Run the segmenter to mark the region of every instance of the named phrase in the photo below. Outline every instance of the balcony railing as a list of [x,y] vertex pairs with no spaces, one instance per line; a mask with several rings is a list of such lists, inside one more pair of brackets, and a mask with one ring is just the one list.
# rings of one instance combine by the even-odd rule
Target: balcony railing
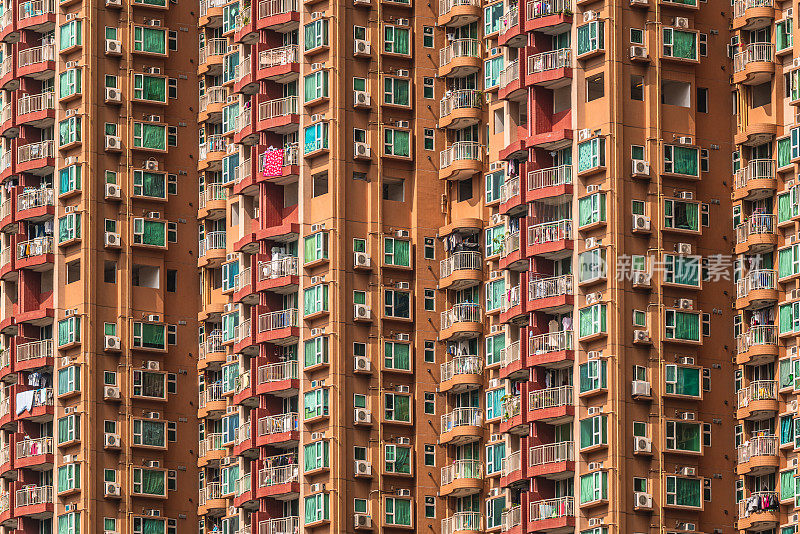
[[481,253],[472,251],[464,251],[454,253],[445,259],[440,261],[440,278],[445,278],[457,271],[468,270],[476,270],[480,271],[483,267]]
[[553,277],[536,279],[529,280],[529,300],[542,299],[565,295],[572,295],[574,290],[573,279],[572,274]]
[[749,462],[751,458],[761,456],[778,456],[778,441],[776,436],[758,436],[746,441],[738,447],[738,463],[741,464]]
[[750,291],[759,290],[777,290],[777,273],[775,270],[763,269],[748,271],[741,279],[737,281],[737,298],[746,298]]
[[55,0],[34,0],[20,3],[19,6],[19,19],[20,21],[47,14],[55,14]]
[[299,469],[297,464],[291,464],[261,469],[258,473],[258,487],[267,487],[299,481]]
[[502,512],[501,517],[501,531],[505,532],[510,530],[522,524],[522,509],[521,505],[515,505]]
[[774,45],[770,43],[751,43],[741,52],[734,55],[734,73],[743,71],[748,64],[758,62],[765,62],[770,63],[774,61]]
[[12,116],[13,107],[10,102],[1,108],[0,112],[0,123],[4,123],[7,121],[11,120]]
[[451,146],[440,152],[440,169],[448,168],[452,164],[457,161],[462,161],[466,160],[473,161],[482,161],[482,156],[485,151],[483,145],[476,142],[468,141],[459,141],[452,144]]
[[259,105],[258,121],[262,121],[298,113],[298,96],[291,96],[263,102]]
[[527,20],[533,20],[539,18],[545,17],[550,15],[563,13],[572,11],[572,4],[570,0],[538,0],[536,1],[528,2],[526,11],[527,15]]
[[53,438],[51,437],[43,437],[41,438],[26,439],[16,443],[16,458],[19,459],[29,458],[54,453]]
[[521,451],[514,451],[504,458],[502,462],[502,476],[506,477],[510,474],[521,469],[522,465],[521,459],[522,455]]
[[267,0],[259,2],[258,9],[258,18],[262,19],[278,15],[289,13],[294,11],[298,11],[298,0]]
[[477,512],[456,512],[453,516],[443,519],[441,525],[441,534],[453,534],[462,531],[481,531],[481,513]]
[[529,465],[532,467],[567,461],[574,461],[574,441],[566,441],[564,442],[552,443],[531,447],[529,450]]
[[517,59],[508,64],[500,73],[499,78],[499,84],[502,89],[512,82],[517,80],[520,78],[519,59]]
[[55,92],[45,92],[47,93],[33,94],[27,94],[19,98],[17,105],[17,109],[18,115],[24,115],[30,113],[39,112],[52,109],[55,109]]
[[205,90],[205,94],[199,97],[199,104],[200,112],[205,112],[210,104],[223,104],[227,102],[228,95],[228,91],[227,87],[213,86],[215,87],[210,87]]
[[268,383],[294,379],[298,379],[298,363],[295,359],[290,361],[280,362],[259,366],[257,370],[257,378],[258,384]]
[[474,375],[481,374],[483,366],[483,360],[478,356],[460,356],[454,358],[450,361],[440,364],[440,381],[447,381],[458,375]]
[[505,367],[517,361],[520,361],[521,355],[521,351],[520,349],[521,345],[520,341],[516,341],[504,347],[501,351],[501,356],[502,366]]
[[761,346],[766,345],[777,346],[777,342],[778,336],[777,327],[773,325],[763,325],[759,326],[754,326],[737,337],[737,350],[740,354],[748,351],[753,346]]
[[53,497],[53,486],[28,486],[17,490],[15,496],[15,506],[18,507],[35,505],[40,504],[51,504],[54,502]]
[[500,406],[503,421],[507,421],[521,414],[521,395],[514,396],[510,396],[503,399]]
[[481,50],[480,41],[476,39],[457,39],[449,43],[447,47],[440,49],[440,67],[446,66],[455,58],[465,57],[480,58]]
[[247,267],[234,276],[234,287],[237,292],[242,290],[247,287],[251,285],[252,275],[252,271],[250,267]]
[[535,521],[547,519],[554,519],[575,517],[574,497],[561,497],[557,498],[534,501],[530,503],[529,521]]
[[16,358],[17,362],[22,362],[42,358],[52,357],[54,345],[52,339],[45,339],[36,341],[18,344],[16,348]]
[[773,7],[773,0],[736,0],[733,5],[734,7],[734,18],[744,17],[747,9],[759,7]]
[[233,333],[235,343],[240,343],[244,340],[250,337],[251,333],[251,319],[246,319],[234,327],[234,335]]
[[534,245],[573,239],[572,228],[572,221],[568,219],[549,222],[533,225],[528,228],[528,245]]
[[227,39],[221,38],[214,38],[212,39],[208,39],[204,47],[200,48],[199,55],[199,60],[200,64],[205,63],[209,57],[216,56],[222,56],[228,53],[228,43]]
[[7,444],[0,449],[0,465],[7,463],[11,460],[11,454],[12,450],[11,445]]
[[265,417],[258,420],[257,425],[258,436],[263,436],[299,430],[299,421],[297,412],[288,413]]
[[572,165],[563,165],[542,169],[533,170],[527,173],[527,187],[529,191],[550,187],[558,186],[572,183]]
[[239,165],[235,167],[234,172],[234,183],[238,184],[243,180],[251,177],[251,159],[248,158],[242,161]]
[[298,274],[298,258],[293,256],[264,262],[258,262],[258,281],[296,275]]
[[220,483],[214,482],[210,482],[212,483],[207,483],[205,487],[199,489],[199,505],[201,506],[205,505],[208,501],[213,500],[217,500],[222,498],[221,486]]
[[17,211],[21,211],[41,207],[54,205],[54,190],[51,188],[39,188],[25,191],[17,196]]
[[470,89],[460,89],[462,90],[449,91],[440,102],[440,117],[446,117],[455,110],[460,109],[481,109],[484,101],[484,97],[481,91]]
[[213,232],[208,232],[204,238],[199,242],[199,256],[201,257],[205,256],[206,252],[210,250],[224,250],[226,247],[226,231],[215,231]]
[[453,305],[452,309],[444,311],[440,315],[440,325],[442,330],[449,328],[455,324],[466,322],[482,322],[482,312],[479,304],[467,303]]
[[508,12],[502,16],[500,21],[501,27],[500,33],[505,34],[509,30],[519,24],[519,10],[516,4],[510,8]]
[[777,400],[778,385],[776,381],[768,380],[760,380],[752,382],[747,386],[737,391],[738,403],[738,408],[746,408],[752,402],[766,400]]
[[737,171],[734,176],[734,187],[737,189],[745,188],[750,180],[775,179],[776,165],[775,160],[769,159],[756,159],[750,161],[747,165]]
[[529,355],[543,354],[568,350],[572,350],[573,330],[566,330],[564,331],[552,332],[544,334],[530,336],[528,345]]
[[[235,488],[234,495],[237,497],[241,496],[244,493],[251,490],[251,473],[247,473],[240,477],[235,481]],[[238,532],[241,533],[242,529]]]
[[501,203],[507,202],[511,199],[520,195],[520,180],[518,176],[506,180],[500,189],[500,197]]
[[501,256],[504,258],[511,254],[520,250],[521,243],[520,238],[520,231],[518,230],[514,232],[508,233],[503,237],[502,241]]
[[736,231],[737,244],[741,244],[746,243],[748,237],[754,235],[775,234],[776,230],[776,216],[772,214],[752,214],[747,221],[737,226]]
[[467,479],[482,479],[483,475],[482,462],[475,460],[456,460],[451,464],[446,466],[441,469],[441,486],[450,484],[456,480]]
[[206,184],[204,190],[199,193],[199,208],[203,209],[209,202],[227,199],[227,189],[222,184],[216,183]]
[[0,206],[0,219],[7,217],[11,215],[12,205],[12,199],[9,197],[4,200]]
[[572,68],[571,57],[571,49],[565,48],[536,54],[529,56],[527,60],[528,74],[535,74],[562,68]]
[[[764,502],[779,502],[780,496],[777,492],[770,491],[751,492],[746,498],[738,502],[738,518],[740,519],[748,517],[754,513],[759,513],[763,511],[759,503]],[[775,507],[776,511],[779,507]]]
[[204,390],[199,392],[199,407],[204,408],[209,402],[220,402],[224,401],[222,383],[207,384]]
[[481,5],[480,0],[439,0],[439,11],[438,15],[441,16],[448,14],[454,7],[465,6],[469,6],[480,7]]
[[300,526],[300,517],[282,517],[260,522],[258,526],[258,534],[295,534],[299,532]]
[[447,432],[452,430],[457,427],[468,426],[482,426],[482,412],[480,408],[466,408],[458,408],[449,413],[441,415],[441,432]]
[[207,136],[205,143],[201,143],[199,147],[199,159],[206,159],[209,153],[220,152],[226,152],[228,144],[226,137],[215,134]]
[[282,47],[261,51],[259,55],[259,68],[261,69],[284,65],[298,62],[299,54],[299,49],[297,45],[290,45]]
[[298,308],[291,308],[289,309],[281,310],[264,314],[258,315],[258,332],[266,332],[279,329],[291,327],[298,327]]
[[223,7],[227,0],[200,0],[199,7],[199,16],[203,17],[207,15],[209,9],[214,8],[219,8]]
[[521,285],[517,285],[509,288],[502,296],[503,303],[502,304],[502,310],[505,312],[512,308],[520,305],[521,301]]
[[572,405],[573,401],[573,386],[568,385],[531,391],[529,393],[529,403],[528,410],[534,410],[547,409]]
[[22,242],[17,244],[17,259],[24,259],[53,253],[53,238],[51,237],[45,236]]
[[19,51],[18,58],[18,68],[24,67],[47,61],[53,61],[55,58],[55,45],[51,44],[29,48]]
[[198,454],[199,457],[205,457],[208,452],[218,450],[226,450],[224,444],[224,435],[221,433],[210,433],[203,439],[199,441]]
[[50,140],[35,142],[18,147],[18,152],[17,163],[23,163],[42,158],[49,157],[54,157],[55,153],[54,146],[55,148],[54,141]]
[[205,359],[206,354],[214,352],[225,352],[222,343],[222,333],[219,331],[215,331],[208,335],[205,341],[201,342],[199,348],[199,359]]

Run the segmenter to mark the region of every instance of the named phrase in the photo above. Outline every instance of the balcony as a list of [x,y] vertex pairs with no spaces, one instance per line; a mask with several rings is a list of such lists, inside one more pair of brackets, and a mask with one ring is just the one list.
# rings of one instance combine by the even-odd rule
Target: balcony
[[280,344],[290,344],[294,342],[299,335],[298,329],[299,325],[299,316],[297,307],[288,309],[265,313],[258,316],[258,342],[270,342]]
[[41,80],[52,77],[55,71],[55,55],[56,57],[55,45],[50,44],[41,46],[28,48],[18,51],[18,60],[16,72],[17,76],[27,76],[39,80]]
[[55,0],[34,0],[24,2],[19,4],[18,15],[18,27],[21,29],[29,29],[41,33],[52,30],[55,26],[56,3]]
[[573,386],[562,386],[530,391],[528,395],[528,420],[533,421],[544,422],[550,424],[560,424],[568,421],[572,419],[574,415],[573,392]]
[[451,309],[441,312],[440,317],[440,327],[439,338],[441,341],[448,340],[456,340],[475,337],[479,336],[483,328],[482,310],[478,304],[470,303],[455,304]]
[[55,92],[48,92],[37,94],[26,94],[18,98],[17,103],[17,125],[29,125],[38,128],[44,128],[53,124],[55,115]]
[[251,320],[249,319],[242,320],[238,325],[234,327],[233,335],[234,347],[234,352],[238,353],[242,353],[250,355],[257,355],[258,349],[255,345],[252,337]]
[[471,356],[458,356],[447,362],[441,364],[440,369],[440,384],[439,391],[444,392],[459,393],[479,388],[483,381],[483,360],[477,355]]
[[483,262],[480,252],[470,251],[463,251],[454,253],[445,259],[440,261],[440,276],[438,288],[443,289],[459,290],[480,284],[483,274]]
[[572,165],[563,165],[559,166],[529,171],[527,175],[527,185],[526,202],[536,201],[543,202],[547,204],[561,204],[568,198],[572,197],[573,190],[572,179]]
[[212,461],[217,461],[226,456],[228,450],[224,445],[224,435],[221,433],[211,433],[199,441],[198,453],[198,457],[202,465],[205,465]]
[[33,174],[42,175],[48,174],[52,172],[54,167],[55,146],[52,140],[36,142],[20,146],[17,149],[16,171],[21,172],[29,172]]
[[226,500],[222,495],[220,483],[214,482],[206,483],[205,487],[200,488],[198,504],[199,509],[198,511],[199,515],[206,515],[214,511],[218,512],[226,510]]
[[778,334],[777,327],[773,325],[752,326],[752,327],[737,337],[737,364],[759,365],[772,362],[778,357]]
[[777,271],[766,269],[759,269],[747,272],[736,284],[737,290],[737,298],[736,307],[740,309],[749,309],[762,308],[768,305],[773,304],[778,301]]
[[523,469],[522,455],[522,451],[518,450],[510,453],[502,460],[501,471],[501,480],[500,485],[504,487],[508,486],[526,479],[526,476]]
[[507,345],[501,351],[501,362],[500,379],[511,378],[518,378],[527,377],[529,373],[527,369],[523,366],[522,357],[522,341],[518,340]]
[[763,501],[779,503],[780,496],[777,492],[771,491],[763,491],[759,492],[752,492],[744,499],[738,502],[738,515],[737,526],[740,531],[762,531],[776,528],[780,522],[781,515],[779,505],[777,505],[765,508],[759,505]]
[[482,164],[485,152],[485,147],[476,142],[466,141],[457,141],[444,150],[440,152],[440,158],[439,179],[446,180],[460,181],[469,178],[482,171]]
[[53,257],[54,250],[52,237],[41,237],[21,242],[16,244],[17,254],[15,266],[19,269],[26,268],[30,268],[36,270],[45,270],[52,269],[54,260]]
[[521,183],[522,176],[515,176],[506,179],[500,189],[500,202],[499,213],[506,215],[522,215],[527,214],[528,206],[524,201],[524,196],[522,192],[523,187]]
[[459,27],[476,21],[480,19],[482,15],[481,3],[477,0],[440,0],[439,4],[438,21],[437,25],[442,27],[446,26],[455,27]]
[[34,466],[41,468],[47,467],[53,465],[54,442],[52,437],[43,437],[39,438],[24,439],[16,443],[14,462],[14,467],[18,469]]
[[750,161],[745,167],[738,170],[734,175],[734,189],[733,200],[748,200],[753,201],[773,196],[777,188],[776,169],[776,164],[775,160],[769,159],[758,159]]
[[566,312],[572,309],[574,301],[573,293],[574,291],[574,283],[572,274],[553,277],[530,279],[528,285],[528,303],[526,311],[542,311],[551,314],[557,314]]
[[227,154],[228,141],[224,136],[215,134],[213,135],[208,135],[205,142],[199,144],[199,155],[198,170],[206,170],[217,171],[221,170],[222,158]]
[[205,185],[204,189],[199,194],[199,201],[198,206],[199,214],[199,218],[224,218],[227,196],[227,188],[219,183],[211,183]]
[[227,87],[218,86],[214,86],[205,89],[205,93],[199,97],[199,122],[203,122],[210,120],[217,122],[221,121],[222,109],[227,102],[229,93]]
[[54,213],[54,209],[47,209],[54,206],[54,190],[51,188],[41,188],[35,189],[29,188],[17,196],[17,202],[16,206],[19,219],[24,219],[30,222],[38,222],[47,219],[52,219]]
[[574,360],[573,345],[573,330],[565,330],[530,336],[528,342],[528,347],[527,366],[533,366],[537,365],[554,368],[571,367]]
[[442,520],[441,525],[441,534],[472,533],[476,533],[483,532],[481,514],[480,512],[458,512],[453,515]]
[[228,52],[228,41],[224,38],[213,38],[206,40],[205,46],[199,49],[198,68],[198,74],[202,75],[206,74],[219,77],[222,73],[222,66],[223,58]]
[[198,395],[199,399],[198,407],[199,417],[208,417],[211,413],[215,413],[225,412],[226,408],[226,398],[223,394],[222,384],[219,382],[206,385],[204,390],[200,391]]
[[527,90],[522,81],[522,74],[520,71],[520,60],[516,59],[505,66],[500,73],[498,82],[499,86],[498,97],[503,100],[516,101],[523,101],[527,96]]
[[479,493],[483,485],[483,464],[477,460],[456,460],[451,464],[446,466],[441,469],[441,475],[440,496],[461,497],[474,494]]
[[299,270],[298,258],[292,256],[258,263],[257,280],[257,287],[258,291],[272,291],[283,294],[293,292],[297,290]]
[[571,529],[575,524],[575,506],[573,497],[560,497],[556,498],[534,501],[530,502],[528,522],[530,531],[545,532],[560,532],[566,529]]
[[16,490],[14,503],[15,507],[15,515],[42,519],[52,515],[54,501],[53,486],[36,486],[30,485]]
[[198,256],[205,259],[203,265],[208,265],[214,262],[220,262],[225,259],[226,241],[226,231],[214,231],[206,233],[205,237],[199,241],[199,245]]
[[222,343],[222,334],[220,330],[216,330],[207,336],[205,340],[199,344],[198,359],[198,366],[201,370],[208,366],[209,363],[219,363],[225,361],[225,350]]
[[751,214],[747,220],[736,228],[736,245],[735,250],[736,254],[752,254],[765,253],[770,251],[777,245],[776,222],[776,216],[772,214]]
[[777,436],[756,436],[746,441],[738,447],[738,455],[737,474],[744,475],[756,476],[769,474],[779,468],[779,449]]
[[524,435],[528,433],[528,426],[525,417],[523,404],[524,394],[512,396],[506,396],[501,402],[501,410],[500,433],[511,433],[519,435]]
[[258,534],[292,534],[300,531],[300,517],[282,517],[280,518],[275,518],[260,522],[258,525]]
[[[294,495],[299,494],[299,466],[296,464],[288,464],[264,468],[258,471],[258,486],[257,493],[259,497],[269,497],[279,499],[283,499],[290,498]],[[291,455],[281,455],[287,458]]]
[[299,418],[296,412],[275,415],[264,417],[257,420],[257,437],[259,446],[266,445],[289,447],[299,441]]
[[573,10],[572,0],[544,0],[540,1],[528,2],[526,5],[526,18],[525,31],[535,31],[552,35],[558,34],[568,30],[572,24],[573,18],[572,14]]
[[208,25],[213,25],[220,26],[222,23],[222,13],[225,0],[200,0],[199,5],[199,25],[203,26]]
[[256,24],[258,29],[266,29],[283,33],[296,29],[299,25],[299,4],[298,0],[265,0],[258,3],[258,18]]
[[570,84],[572,77],[572,51],[568,48],[564,48],[541,53],[534,54],[527,57],[527,62],[526,85],[534,85],[550,89],[560,88]]
[[54,343],[52,339],[47,339],[30,342],[17,344],[15,350],[17,365],[14,367],[18,370],[33,369],[53,365],[52,359],[53,357]]
[[747,386],[741,389],[737,393],[737,418],[755,421],[767,419],[775,416],[779,409],[778,396],[778,387],[776,381],[764,380],[753,381]]
[[465,77],[479,72],[482,68],[481,42],[476,39],[455,39],[449,43],[447,47],[440,49],[440,60],[438,73],[439,77]]
[[773,0],[736,0],[733,5],[733,20],[732,22],[734,30],[747,30],[751,31],[763,28],[771,24],[775,16]]
[[297,131],[299,127],[299,101],[297,96],[287,97],[261,102],[258,109],[258,129],[272,132],[281,135]]
[[733,80],[735,84],[758,85],[770,81],[774,75],[775,67],[774,63],[775,55],[775,49],[773,44],[769,43],[752,43],[745,46],[744,50],[734,55],[734,69]]
[[501,532],[507,532],[517,528],[521,528],[522,522],[522,512],[523,510],[521,505],[515,505],[502,512],[501,517]]
[[462,89],[453,91],[447,91],[440,102],[439,128],[462,129],[479,123],[482,118],[482,108],[485,97],[481,91],[470,89]]
[[300,53],[297,45],[290,45],[272,49],[264,50],[259,53],[258,64],[258,78],[261,79],[274,81],[278,83],[287,83],[299,77],[299,62]]
[[500,27],[498,39],[499,46],[509,46],[515,48],[524,47],[526,42],[526,37],[523,30],[519,7],[515,4],[509,8],[507,12],[500,18]]
[[440,443],[447,444],[457,445],[479,441],[483,433],[483,418],[481,408],[474,408],[458,408],[449,413],[441,415],[441,428]]
[[572,478],[575,468],[575,444],[572,440],[563,442],[551,443],[535,446],[529,448],[529,458],[528,477],[534,477],[538,476],[551,479],[561,479]]
[[573,227],[571,218],[554,221],[541,223],[528,226],[527,256],[539,256],[548,259],[559,259],[570,255],[573,248]]
[[274,394],[281,397],[291,396],[296,393],[299,388],[299,375],[298,362],[295,360],[286,361],[263,365],[257,368],[257,392],[259,395],[264,394]]

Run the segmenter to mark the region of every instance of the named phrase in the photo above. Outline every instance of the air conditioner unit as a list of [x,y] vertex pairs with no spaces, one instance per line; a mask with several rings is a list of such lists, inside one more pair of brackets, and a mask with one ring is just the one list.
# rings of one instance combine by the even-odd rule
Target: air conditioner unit
[[357,513],[354,517],[354,526],[356,529],[363,528],[372,528],[372,523],[371,516],[366,514],[361,514]]
[[646,47],[641,45],[631,45],[630,50],[630,59],[648,59],[648,51]]
[[680,28],[685,29],[689,27],[689,22],[688,18],[684,17],[675,17],[675,19],[674,24],[676,28]]
[[636,436],[638,437],[634,437],[634,452],[643,453],[652,453],[652,439],[645,437],[640,437]]
[[691,412],[685,412],[681,414],[681,419],[684,420],[695,420],[696,418],[695,413]]
[[408,121],[403,120],[399,120],[394,123],[398,128],[409,128],[410,126],[410,122]]
[[682,191],[677,194],[677,198],[688,200],[694,199],[693,198],[693,193],[690,191]]
[[108,55],[118,55],[122,53],[121,46],[121,41],[112,39],[106,39],[105,44],[105,53]]
[[399,230],[395,231],[395,236],[399,238],[407,238],[411,235],[410,234],[408,230]]
[[158,314],[148,314],[146,319],[150,322],[161,322],[161,316]]
[[641,271],[634,271],[632,275],[632,283],[635,285],[646,286],[650,286],[651,278],[649,273]]
[[310,493],[314,493],[318,492],[326,490],[325,489],[325,484],[321,483],[310,484]]
[[579,130],[578,136],[580,142],[587,139],[592,136],[591,135],[591,130],[587,128]]
[[104,399],[120,399],[120,391],[119,387],[113,386],[104,386]]
[[407,282],[397,282],[396,284],[396,288],[399,289],[409,289],[409,283]]
[[354,367],[355,371],[367,372],[371,370],[371,362],[368,357],[362,356],[355,356]]
[[602,298],[602,293],[598,292],[594,292],[596,293],[590,293],[585,295],[586,304],[591,305],[598,303]]
[[692,245],[689,243],[677,243],[676,246],[676,250],[679,254],[684,255],[688,255],[692,253]]
[[117,151],[121,150],[121,137],[117,136],[105,135],[105,150],[110,151]]
[[160,74],[161,72],[161,68],[159,67],[146,67],[145,70],[147,73],[152,74]]
[[371,105],[371,101],[370,94],[366,91],[354,90],[354,106],[359,107],[366,107]]
[[310,117],[310,122],[316,122],[324,119],[324,114],[312,114]]
[[371,463],[367,461],[363,460],[355,460],[355,474],[364,476],[365,475],[371,475]]
[[411,493],[409,489],[398,489],[397,491],[397,495],[403,497],[410,497]]
[[589,407],[587,410],[587,414],[591,416],[594,415],[599,414],[603,412],[603,408],[601,407]]
[[154,419],[160,419],[160,412],[145,412],[145,414],[144,414],[147,418]]
[[587,466],[588,470],[591,471],[602,469],[603,466],[603,462],[589,462]]
[[592,350],[587,352],[587,358],[590,359],[601,359],[603,356],[603,351],[601,350]]
[[678,307],[681,309],[692,309],[693,307],[693,300],[691,299],[687,299],[683,298],[678,300]]
[[641,380],[632,380],[632,396],[636,397],[639,396],[651,396],[651,386],[649,382]]
[[370,145],[366,143],[362,142],[354,142],[354,158],[361,158],[366,159],[371,157],[371,152]]
[[632,177],[650,177],[650,166],[648,162],[643,160],[632,160]]
[[104,491],[105,497],[119,497],[121,492],[119,483],[106,482]]
[[602,519],[598,518],[590,518],[588,521],[588,525],[589,527],[593,527],[600,526],[602,523]]
[[369,42],[365,40],[360,39],[356,39],[354,43],[354,55],[371,55],[371,46]]
[[121,91],[115,88],[105,87],[105,101],[108,103],[121,103]]
[[585,22],[589,22],[593,21],[597,19],[597,12],[593,11],[590,10],[583,13],[583,21]]
[[371,311],[368,305],[362,304],[354,304],[354,319],[359,320],[369,320],[371,317]]
[[370,267],[370,256],[363,252],[354,252],[354,267]]
[[158,170],[158,161],[152,159],[144,162],[144,168],[147,170]]
[[689,476],[691,477],[696,476],[696,468],[692,467],[684,467],[680,469],[680,475],[685,476]]
[[395,387],[395,391],[399,392],[400,393],[408,393],[411,391],[410,390],[409,386],[405,385],[399,385]]
[[105,232],[104,243],[106,248],[119,248],[121,245],[121,237],[119,233],[109,232]]
[[642,509],[652,509],[653,503],[652,495],[642,492],[634,492],[634,500],[635,508]]
[[410,438],[406,437],[397,437],[396,440],[397,444],[402,445],[410,445]]
[[121,8],[122,4],[121,0],[106,0],[105,2],[105,6],[111,8]]
[[595,184],[591,185],[586,186],[586,189],[587,193],[592,193],[599,192],[602,186]]
[[643,215],[633,215],[633,229],[636,231],[650,231],[651,227],[651,222],[650,217]]
[[646,343],[650,341],[650,337],[648,331],[644,330],[634,330],[634,342],[642,343]]
[[121,350],[121,339],[117,336],[106,335],[104,338],[104,350],[108,352],[116,352]]
[[116,199],[121,199],[121,188],[118,184],[106,183],[105,186],[105,197],[107,200]]
[[598,245],[598,241],[597,238],[591,237],[585,239],[585,248],[588,249],[596,247]]
[[367,424],[371,423],[371,411],[367,409],[363,408],[355,408],[354,413],[354,419],[355,423],[362,424]]
[[694,365],[695,361],[694,357],[690,357],[684,356],[677,359],[678,363],[682,365]]
[[146,115],[145,118],[145,120],[147,120],[151,122],[161,122],[161,116],[159,115]]
[[411,75],[410,74],[409,70],[405,69],[398,69],[395,71],[395,75],[399,77],[408,77]]
[[106,433],[104,436],[104,448],[120,448],[121,444],[120,434],[110,433]]
[[146,368],[149,370],[160,370],[160,365],[158,361],[152,360],[146,362]]

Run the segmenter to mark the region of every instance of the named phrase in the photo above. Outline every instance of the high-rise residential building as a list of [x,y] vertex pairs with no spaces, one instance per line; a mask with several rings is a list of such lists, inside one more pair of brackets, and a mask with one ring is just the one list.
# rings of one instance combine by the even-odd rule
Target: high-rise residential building
[[0,4],[0,238],[0,531],[7,533],[176,533],[196,530],[196,388],[197,314],[196,181],[196,18],[188,7],[164,0],[86,2],[42,0],[19,2],[15,0]]

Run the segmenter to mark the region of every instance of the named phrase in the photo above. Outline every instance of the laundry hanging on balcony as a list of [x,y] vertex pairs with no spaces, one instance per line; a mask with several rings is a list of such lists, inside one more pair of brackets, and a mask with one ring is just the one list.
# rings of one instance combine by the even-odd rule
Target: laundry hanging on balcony
[[264,162],[263,175],[266,177],[277,177],[282,175],[283,157],[283,149],[272,149],[266,151],[264,154]]

